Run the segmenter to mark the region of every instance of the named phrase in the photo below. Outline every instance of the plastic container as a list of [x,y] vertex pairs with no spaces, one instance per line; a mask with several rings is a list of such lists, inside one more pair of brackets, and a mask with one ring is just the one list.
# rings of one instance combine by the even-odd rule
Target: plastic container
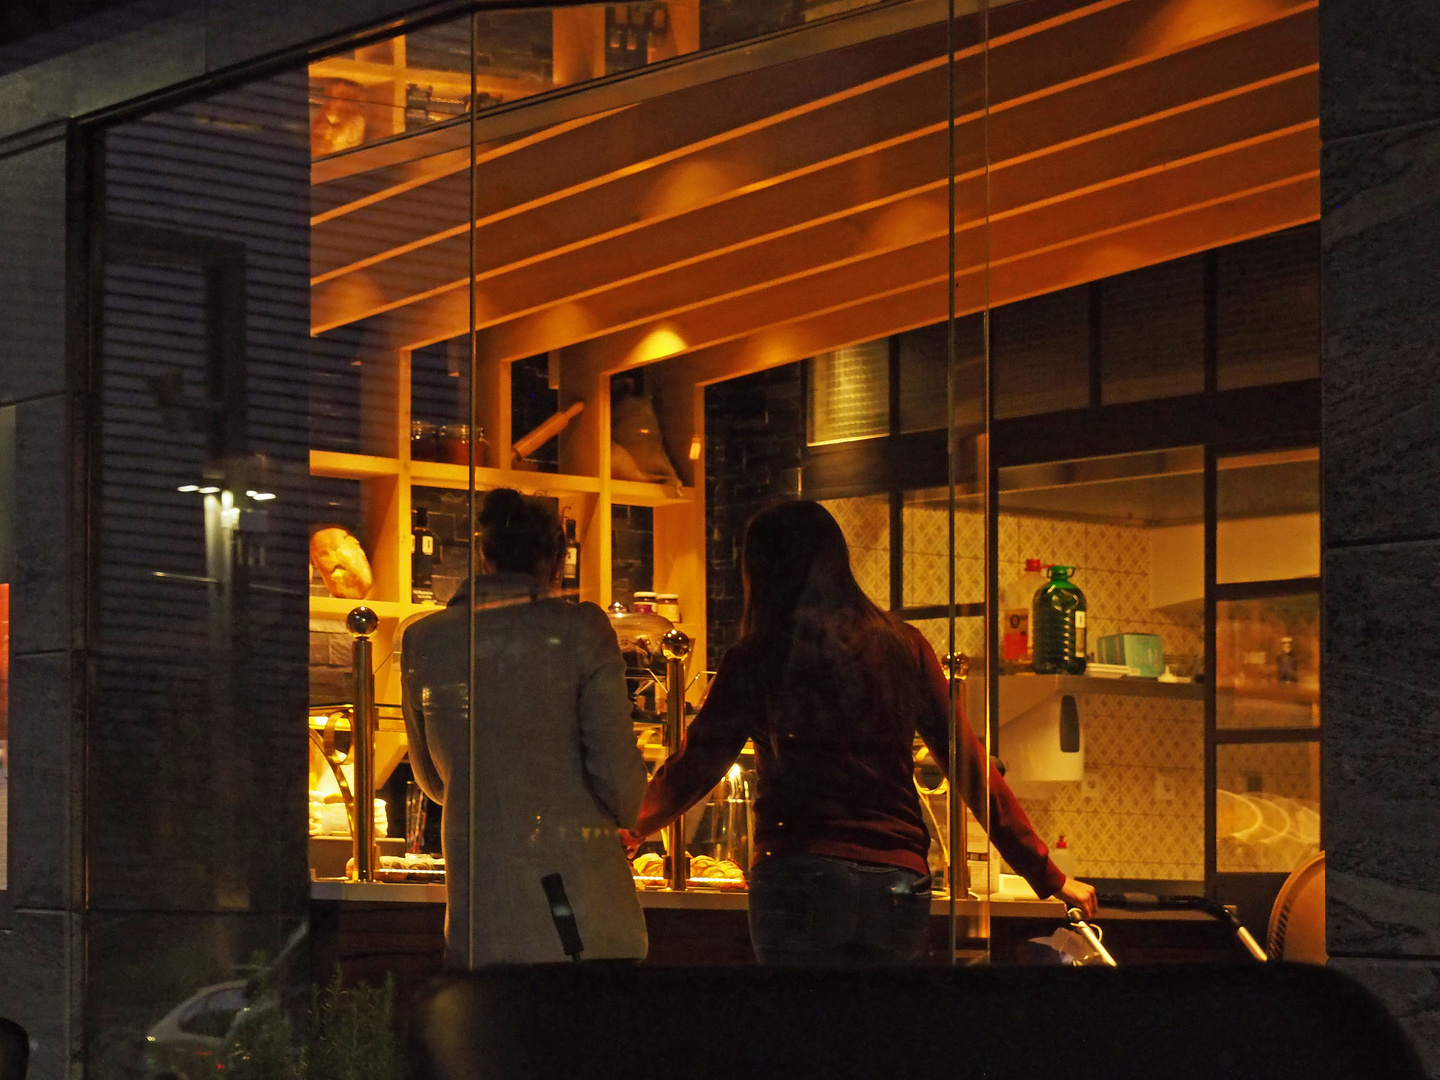
[[637,614],[656,614],[656,593],[649,591],[638,591],[633,594],[631,612]]
[[1164,674],[1165,668],[1162,639],[1158,635],[1140,634],[1117,634],[1103,636],[1097,639],[1095,655],[1097,663],[1115,665],[1124,665],[1134,669],[1137,677],[1154,678]]
[[1036,592],[1032,603],[1031,628],[1032,665],[1036,674],[1083,674],[1086,667],[1086,603],[1082,591],[1068,579],[1073,567],[1055,565],[1048,568],[1049,581]]
[[654,597],[655,613],[678,625],[682,620],[678,594],[664,593],[656,593]]

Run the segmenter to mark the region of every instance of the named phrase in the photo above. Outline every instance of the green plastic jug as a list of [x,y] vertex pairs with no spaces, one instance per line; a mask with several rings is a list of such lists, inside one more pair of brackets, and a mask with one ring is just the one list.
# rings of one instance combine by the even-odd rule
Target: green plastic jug
[[1037,674],[1083,674],[1086,668],[1086,603],[1083,592],[1068,579],[1075,567],[1055,565],[1048,568],[1049,581],[1036,592],[1032,604],[1031,626],[1033,669]]

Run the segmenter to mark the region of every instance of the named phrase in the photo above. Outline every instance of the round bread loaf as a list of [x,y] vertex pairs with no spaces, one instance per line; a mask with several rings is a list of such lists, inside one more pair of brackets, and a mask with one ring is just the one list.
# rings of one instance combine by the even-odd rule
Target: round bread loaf
[[343,528],[329,527],[315,531],[310,540],[310,558],[332,595],[340,598],[363,599],[368,593],[373,583],[372,571],[365,553],[358,540]]

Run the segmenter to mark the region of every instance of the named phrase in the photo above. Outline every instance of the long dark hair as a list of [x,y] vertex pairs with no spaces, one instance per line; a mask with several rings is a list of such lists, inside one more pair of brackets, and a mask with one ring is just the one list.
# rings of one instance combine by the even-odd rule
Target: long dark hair
[[853,727],[864,715],[883,715],[902,725],[912,720],[919,694],[920,670],[917,656],[891,618],[869,598],[854,577],[844,533],[830,512],[814,501],[791,501],[772,505],[756,514],[747,525],[741,558],[744,586],[742,638],[767,656],[768,677],[762,690],[770,709],[785,714],[784,725]]

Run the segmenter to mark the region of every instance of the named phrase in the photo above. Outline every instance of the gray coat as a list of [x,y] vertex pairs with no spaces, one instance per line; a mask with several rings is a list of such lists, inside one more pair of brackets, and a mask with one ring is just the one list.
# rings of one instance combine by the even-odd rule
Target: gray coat
[[401,649],[403,703],[411,763],[422,790],[443,806],[442,833],[447,872],[447,965],[465,968],[474,915],[474,964],[556,962],[566,960],[541,883],[543,876],[559,871],[578,922],[585,958],[644,958],[648,945],[645,924],[617,828],[635,824],[646,785],[645,767],[633,733],[622,659],[614,632],[600,607],[537,596],[537,581],[528,575],[494,574],[475,579],[475,875],[469,874],[470,728],[466,707],[468,650],[465,599],[406,628]]

